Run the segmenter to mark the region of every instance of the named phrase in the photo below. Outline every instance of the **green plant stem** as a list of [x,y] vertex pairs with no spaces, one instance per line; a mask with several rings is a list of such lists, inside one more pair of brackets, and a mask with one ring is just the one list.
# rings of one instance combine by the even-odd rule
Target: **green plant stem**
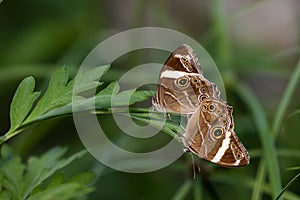
[[[276,153],[275,146],[273,139],[270,133],[270,129],[267,122],[265,115],[262,108],[260,104],[256,98],[250,90],[243,84],[239,84],[236,88],[239,95],[241,96],[248,106],[252,114],[253,118],[258,130],[260,140],[263,146],[264,158],[266,159],[262,159],[261,162],[266,162],[267,167],[268,171],[268,176],[269,178],[273,196],[275,199],[276,194],[280,193],[282,187],[281,184],[281,180],[279,166]],[[262,178],[258,177],[260,179]]]
[[180,187],[174,195],[172,199],[173,200],[179,200],[186,199],[186,197],[189,191],[191,190],[192,186],[192,181],[190,180],[186,180]]
[[[33,125],[45,120],[53,118],[59,116],[52,116],[50,115],[44,118],[40,118],[32,122],[22,124],[19,128],[10,132],[5,133],[4,135],[0,137],[0,145],[1,145],[10,139]],[[113,109],[109,108],[104,110],[97,110],[93,112],[90,113],[92,114],[110,114],[114,113],[119,114],[128,114],[128,109],[126,108],[119,108],[117,107]],[[130,110],[130,114],[140,114],[145,113],[145,115],[148,115],[149,113],[149,108],[131,108]],[[163,114],[160,112],[155,111],[151,110],[151,113],[161,115]],[[64,116],[68,116],[73,114],[72,113],[65,113]],[[182,141],[177,138],[174,139],[177,139],[178,141]]]
[[200,181],[197,181],[197,182],[193,184],[194,198],[196,200],[201,200],[202,198],[202,192],[203,194],[202,189],[202,185]]
[[225,12],[224,6],[224,2],[221,0],[212,0],[211,3],[211,9],[215,27],[214,26],[215,37],[218,39],[216,43],[217,45],[217,54],[219,58],[219,62],[223,64],[225,67],[230,65],[229,64],[229,63],[232,59],[231,43],[229,39],[230,39],[228,27],[229,27],[228,20],[228,18]]
[[280,194],[276,197],[276,200],[278,200],[283,194],[292,184],[292,183],[296,181],[296,179],[300,176],[300,172],[290,181],[289,182],[283,189]]
[[4,135],[0,137],[0,145],[1,145],[7,141],[11,138],[18,134],[24,130],[24,128],[20,129],[18,129],[11,132],[8,132]]
[[255,180],[255,184],[253,185],[252,200],[256,200],[261,199],[262,194],[263,190],[263,184],[265,180],[266,172],[266,162],[260,162],[259,165],[257,172],[256,178]]
[[274,119],[272,126],[272,135],[276,141],[276,139],[279,133],[280,128],[282,125],[283,119],[287,110],[288,107],[292,99],[293,94],[297,86],[300,76],[300,58],[299,60],[294,71],[291,75],[289,82],[285,90],[281,99],[277,110],[275,114]]
[[[215,173],[209,178],[215,183],[219,183],[229,185],[231,185],[231,188],[235,188],[235,186],[242,186],[249,189],[253,189],[254,185],[254,184],[258,183],[252,178],[243,176],[243,178],[235,178],[237,177],[229,173],[223,173],[219,172],[221,173]],[[261,186],[260,190],[263,191],[264,194],[269,195],[273,195],[273,192],[270,184],[266,183],[265,183]],[[296,200],[300,199],[299,195],[295,193],[288,191],[286,191],[284,195],[285,199],[286,200]],[[260,200],[265,198],[260,198],[262,199],[257,199],[255,200]],[[272,198],[275,199],[276,197]]]

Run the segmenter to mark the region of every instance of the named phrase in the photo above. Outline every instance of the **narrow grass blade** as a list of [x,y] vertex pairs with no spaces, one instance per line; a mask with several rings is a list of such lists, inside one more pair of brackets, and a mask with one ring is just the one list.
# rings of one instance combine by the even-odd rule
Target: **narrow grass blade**
[[264,158],[266,158],[260,162],[266,162],[267,166],[268,174],[272,190],[273,195],[280,193],[281,189],[281,180],[279,166],[278,162],[274,143],[272,135],[270,134],[270,130],[267,122],[266,117],[260,104],[256,98],[248,88],[244,84],[239,84],[236,88],[237,92],[248,106],[252,114],[255,123],[257,127],[259,136],[263,146]]
[[288,107],[292,99],[293,94],[297,86],[298,82],[300,78],[300,60],[299,60],[294,71],[291,75],[290,80],[283,94],[281,99],[277,110],[274,117],[272,133],[274,138],[278,137],[280,126],[281,128],[282,122]]
[[176,192],[173,197],[172,200],[180,200],[187,199],[187,196],[189,192],[192,188],[192,181],[190,180],[186,180],[180,187]]
[[300,171],[289,183],[285,186],[281,192],[276,198],[276,200],[278,200],[289,187],[295,182],[300,175]]
[[255,184],[253,185],[252,200],[263,199],[261,198],[263,191],[263,185],[265,180],[266,172],[266,162],[260,162],[259,165],[257,172],[256,178],[255,180]]

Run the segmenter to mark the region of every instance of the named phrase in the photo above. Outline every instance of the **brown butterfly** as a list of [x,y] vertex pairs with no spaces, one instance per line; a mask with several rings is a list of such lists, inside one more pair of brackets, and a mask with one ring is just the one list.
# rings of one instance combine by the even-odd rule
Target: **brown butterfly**
[[249,164],[250,159],[248,153],[234,131],[234,124],[232,114],[233,110],[231,106],[229,106],[223,101],[219,99],[211,99],[206,99],[200,103],[198,108],[191,117],[187,125],[185,133],[182,140],[187,151],[190,151],[202,158],[214,163],[224,166],[230,167],[243,166]]
[[232,167],[248,165],[250,159],[247,151],[242,144],[233,130],[234,126],[232,114],[233,109],[220,99],[220,93],[216,85],[205,78],[201,70],[199,62],[192,48],[187,45],[180,45],[171,55],[165,63],[160,73],[156,95],[156,98],[153,99],[153,105],[158,111],[169,112],[188,115],[189,120],[182,140],[186,151],[190,151],[202,158],[223,166]]
[[219,98],[220,93],[216,85],[210,82],[204,78],[197,58],[193,50],[188,45],[182,45],[176,49],[167,60],[164,65],[160,73],[160,75],[156,94],[156,98],[153,99],[153,104],[156,110],[164,112],[170,112],[184,114],[193,114],[197,108],[199,103],[206,98],[210,97]]

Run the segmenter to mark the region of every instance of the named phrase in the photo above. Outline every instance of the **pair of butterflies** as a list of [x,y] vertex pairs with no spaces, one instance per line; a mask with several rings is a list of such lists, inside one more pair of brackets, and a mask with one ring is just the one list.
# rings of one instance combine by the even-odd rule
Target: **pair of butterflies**
[[237,167],[249,164],[250,159],[247,151],[239,139],[234,131],[234,125],[232,113],[234,109],[220,98],[220,92],[215,84],[207,80],[203,75],[197,58],[192,48],[184,44],[177,48],[166,61],[160,73],[156,95],[156,98],[153,99],[153,105],[157,111],[170,112],[187,115],[188,121],[185,132],[181,138],[187,152],[191,152],[204,159],[217,164],[228,167]]

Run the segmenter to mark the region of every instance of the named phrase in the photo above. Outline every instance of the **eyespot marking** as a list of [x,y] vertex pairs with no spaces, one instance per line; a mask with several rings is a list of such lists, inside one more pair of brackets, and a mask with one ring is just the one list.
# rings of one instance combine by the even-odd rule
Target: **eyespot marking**
[[190,80],[186,77],[181,77],[176,80],[176,85],[179,87],[184,87],[188,85],[189,81]]
[[224,133],[223,129],[218,127],[216,128],[214,128],[213,132],[213,136],[218,139],[218,138],[222,137],[222,136]]

